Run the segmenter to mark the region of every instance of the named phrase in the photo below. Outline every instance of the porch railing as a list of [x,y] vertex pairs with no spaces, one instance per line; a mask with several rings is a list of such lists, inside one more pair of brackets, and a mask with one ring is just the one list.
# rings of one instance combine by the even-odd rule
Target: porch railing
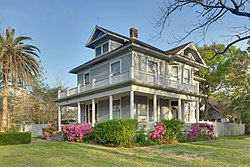
[[117,84],[126,81],[132,80],[132,79],[137,81],[149,84],[160,86],[164,88],[168,88],[194,93],[198,94],[198,89],[196,85],[187,84],[181,83],[178,81],[165,77],[154,74],[152,74],[141,71],[134,70],[133,68],[130,68],[130,70],[125,72],[114,75],[110,74],[109,77],[108,77],[98,80],[93,79],[90,84],[83,85],[73,88],[64,90],[59,93],[58,98],[61,98],[69,96],[88,91],[108,86],[112,86],[113,84]]

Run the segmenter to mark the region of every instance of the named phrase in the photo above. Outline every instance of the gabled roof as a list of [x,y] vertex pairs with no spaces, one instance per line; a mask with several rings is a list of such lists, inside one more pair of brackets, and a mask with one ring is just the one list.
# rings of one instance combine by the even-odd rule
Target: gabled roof
[[165,53],[169,55],[173,55],[177,54],[182,51],[189,46],[189,44],[193,43],[192,42],[188,42],[188,43],[181,45],[175,48],[173,48],[169,50],[165,51]]
[[194,51],[192,52],[196,53],[191,55],[194,57],[190,58],[198,62],[206,67],[207,66],[203,59],[200,55],[196,47],[193,42],[189,42],[185,44],[184,44],[172,49],[165,51],[166,54],[171,55],[181,55],[179,56],[187,58],[182,54],[181,53],[188,49]]
[[93,48],[94,48],[93,45],[96,42],[100,39],[104,37],[108,37],[106,36],[112,37],[112,38],[122,42],[123,41],[128,41],[129,39],[129,38],[124,36],[111,31],[106,29],[99,26],[96,26],[92,32],[87,42],[86,47]]

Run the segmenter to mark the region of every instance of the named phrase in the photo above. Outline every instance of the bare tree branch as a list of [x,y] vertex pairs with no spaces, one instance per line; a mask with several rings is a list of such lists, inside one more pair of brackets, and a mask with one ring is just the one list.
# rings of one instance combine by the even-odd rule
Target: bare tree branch
[[[207,32],[213,24],[217,23],[218,21],[223,19],[226,14],[230,14],[233,16],[242,17],[250,20],[250,12],[245,9],[250,6],[250,0],[165,0],[160,8],[161,13],[159,19],[157,19],[155,24],[160,30],[156,37],[157,39],[161,37],[166,27],[167,21],[170,21],[170,16],[177,12],[182,10],[184,8],[190,8],[195,10],[198,15],[195,23],[192,24],[190,30],[186,31],[184,35],[174,41],[169,43],[180,43],[191,35],[195,32],[202,30],[203,34],[203,40],[205,37]],[[224,54],[229,47],[241,41],[245,40],[250,39],[249,33],[250,29],[249,25],[245,25],[243,26],[239,26],[235,28],[234,34],[229,36],[228,40],[230,40],[229,44],[226,46],[225,50],[215,53],[214,57],[220,54]]]

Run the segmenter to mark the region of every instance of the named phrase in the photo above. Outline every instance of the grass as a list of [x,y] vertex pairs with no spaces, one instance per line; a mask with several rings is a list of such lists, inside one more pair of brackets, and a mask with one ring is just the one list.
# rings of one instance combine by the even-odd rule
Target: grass
[[234,138],[219,138],[218,140],[206,142],[186,143],[167,145],[163,145],[146,147],[124,148],[110,148],[93,145],[69,143],[64,142],[60,143],[56,142],[44,142],[19,145],[0,146],[0,166],[249,166],[250,162],[250,136],[246,137]]

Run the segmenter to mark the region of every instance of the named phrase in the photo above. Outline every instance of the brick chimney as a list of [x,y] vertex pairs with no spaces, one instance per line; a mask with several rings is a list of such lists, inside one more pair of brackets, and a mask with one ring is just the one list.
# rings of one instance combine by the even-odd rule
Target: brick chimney
[[138,37],[138,30],[136,28],[132,27],[131,29],[130,27],[130,38],[133,39],[137,39]]

